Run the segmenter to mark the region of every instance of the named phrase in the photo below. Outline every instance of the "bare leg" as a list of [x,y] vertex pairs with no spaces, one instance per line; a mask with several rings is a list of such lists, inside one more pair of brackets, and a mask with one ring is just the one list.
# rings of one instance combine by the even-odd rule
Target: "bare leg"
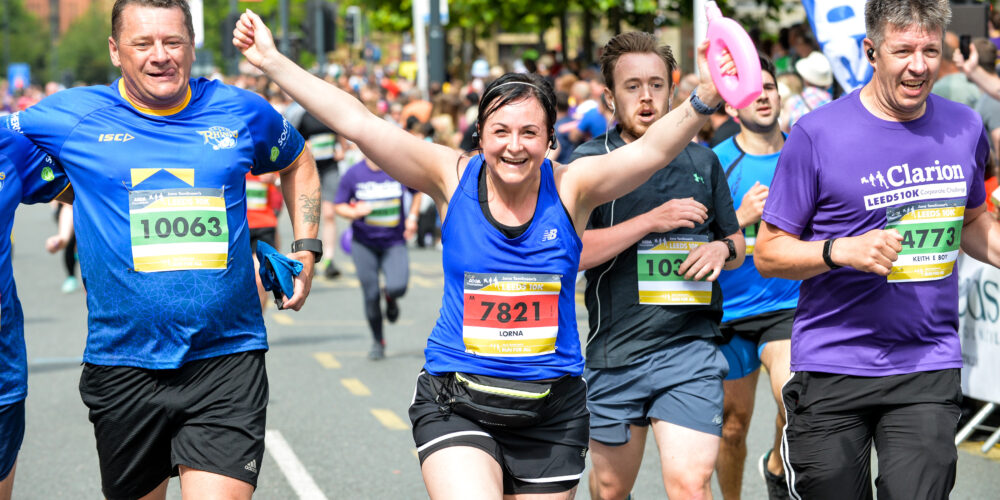
[[742,480],[747,451],[746,439],[754,407],[754,396],[760,370],[756,370],[750,374],[740,379],[723,381],[725,397],[722,436],[716,468],[718,472],[718,479],[723,498],[727,500],[739,500],[741,496]]
[[492,456],[477,448],[466,446],[456,446],[442,449],[433,453],[425,459],[421,468],[425,485],[431,500],[499,499],[503,498],[503,474],[500,466]]
[[669,499],[676,500],[706,500],[712,498],[710,482],[718,454],[720,438],[714,435],[690,429],[656,419],[652,419],[652,427],[659,451],[664,484]]
[[791,375],[790,370],[790,340],[781,340],[766,343],[761,354],[761,361],[767,369],[770,377],[771,388],[777,407],[777,414],[775,424],[775,433],[772,452],[768,461],[767,468],[773,475],[784,476],[784,470],[780,450],[781,438],[786,420],[781,391],[784,385]]
[[[186,500],[250,500],[255,488],[250,484],[240,480],[226,476],[190,468],[183,465],[179,467],[182,498]],[[166,489],[164,485],[164,493]]]
[[589,478],[589,486],[592,500],[623,500],[629,495],[634,484],[641,464],[648,428],[634,425],[630,427],[631,436],[629,442],[620,446],[609,446],[593,440],[590,441],[590,448],[592,467]]

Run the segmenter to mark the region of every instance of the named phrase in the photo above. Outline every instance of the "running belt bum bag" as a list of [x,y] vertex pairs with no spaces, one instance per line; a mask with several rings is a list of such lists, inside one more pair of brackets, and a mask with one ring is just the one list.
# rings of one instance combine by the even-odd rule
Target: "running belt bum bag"
[[550,398],[553,386],[565,377],[542,381],[522,381],[456,372],[436,378],[443,385],[438,388],[437,402],[457,414],[485,425],[512,427],[522,427],[532,425],[542,420],[543,410]]

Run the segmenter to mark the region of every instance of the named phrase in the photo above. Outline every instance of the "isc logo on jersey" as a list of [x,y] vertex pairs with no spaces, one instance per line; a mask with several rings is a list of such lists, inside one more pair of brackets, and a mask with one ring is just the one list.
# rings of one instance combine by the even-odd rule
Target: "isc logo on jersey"
[[108,134],[99,134],[99,142],[127,142],[135,138],[133,136],[127,133],[110,133]]
[[238,137],[238,132],[219,126],[214,126],[209,129],[204,131],[197,131],[205,140],[205,144],[211,143],[213,150],[228,149],[236,148],[236,140]]

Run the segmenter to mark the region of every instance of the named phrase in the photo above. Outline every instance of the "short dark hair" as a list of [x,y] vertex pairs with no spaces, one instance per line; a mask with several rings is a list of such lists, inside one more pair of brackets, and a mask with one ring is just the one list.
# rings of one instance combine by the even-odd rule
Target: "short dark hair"
[[556,98],[552,86],[545,78],[533,73],[507,73],[492,82],[487,86],[479,103],[477,125],[480,135],[482,134],[487,119],[499,109],[508,104],[533,97],[541,104],[546,116],[546,127],[550,140],[554,135],[554,127],[556,119]]
[[148,7],[168,9],[177,8],[181,9],[184,15],[186,28],[192,45],[194,44],[195,35],[191,11],[187,0],[116,0],[111,11],[112,38],[118,43],[122,24],[121,15],[125,8],[130,5],[135,5],[143,7]]
[[619,34],[607,42],[602,51],[600,62],[605,85],[614,93],[614,72],[616,64],[621,56],[631,53],[652,53],[658,55],[663,61],[667,70],[668,89],[673,85],[672,74],[677,64],[670,47],[666,45],[659,45],[657,40],[651,33],[633,31]]
[[759,56],[760,65],[762,70],[770,74],[775,82],[777,82],[776,73],[776,68],[772,60],[768,57],[762,54],[758,54]]

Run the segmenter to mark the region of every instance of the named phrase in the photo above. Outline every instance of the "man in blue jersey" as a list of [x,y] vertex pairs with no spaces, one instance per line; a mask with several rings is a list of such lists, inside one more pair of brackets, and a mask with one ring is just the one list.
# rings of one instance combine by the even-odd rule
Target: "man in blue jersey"
[[33,204],[59,198],[68,201],[67,178],[54,165],[53,160],[26,139],[0,128],[0,319],[0,500],[10,500],[12,492],[17,454],[22,443],[25,427],[25,398],[27,394],[27,367],[22,310],[16,292],[11,263],[11,237],[15,210],[20,203]]
[[[734,269],[742,263],[744,244],[721,166],[709,149],[691,142],[676,158],[631,193],[595,209],[584,234],[580,268],[587,269],[586,303],[590,320],[585,371],[591,427],[590,446],[593,466],[589,481],[592,499],[623,499],[629,494],[640,468],[647,432],[651,426],[659,448],[665,490],[670,498],[706,498],[711,495],[709,482],[715,465],[723,415],[723,380],[728,365],[716,344],[722,312],[722,296],[715,280],[723,268]],[[668,46],[660,46],[650,33],[631,32],[616,36],[605,46],[601,60],[607,88],[606,96],[620,125],[575,149],[574,158],[607,153],[643,136],[649,126],[670,110],[671,72],[677,65]]]
[[189,78],[194,56],[192,19],[186,0],[117,0],[112,10],[109,48],[112,62],[122,70],[122,78],[108,86],[73,89],[57,93],[24,112],[5,117],[1,124],[28,137],[61,163],[74,189],[74,218],[83,278],[88,292],[89,328],[80,391],[94,425],[104,493],[107,498],[164,497],[169,476],[180,475],[184,495],[196,498],[251,498],[263,456],[268,387],[263,354],[268,346],[256,292],[246,214],[245,175],[278,171],[294,234],[293,257],[305,264],[284,307],[299,310],[309,293],[315,259],[323,251],[316,237],[319,217],[320,189],[315,164],[301,137],[267,102],[251,93],[213,81]]
[[774,445],[759,459],[758,468],[766,482],[769,498],[773,500],[789,498],[780,453],[780,434],[785,421],[780,389],[789,376],[791,328],[798,299],[799,281],[762,278],[754,265],[753,250],[756,233],[784,139],[778,120],[781,104],[777,89],[773,62],[761,56],[763,91],[755,101],[739,110],[726,106],[727,113],[740,122],[740,132],[713,148],[724,170],[736,207],[736,214],[747,241],[746,261],[738,269],[723,272],[719,278],[725,300],[722,332],[730,340],[720,347],[729,364],[729,373],[724,381],[725,403],[722,438],[717,466],[720,488],[726,500],[740,498],[746,450],[746,438],[754,405],[754,396],[761,363],[767,368],[772,389],[778,407]]

